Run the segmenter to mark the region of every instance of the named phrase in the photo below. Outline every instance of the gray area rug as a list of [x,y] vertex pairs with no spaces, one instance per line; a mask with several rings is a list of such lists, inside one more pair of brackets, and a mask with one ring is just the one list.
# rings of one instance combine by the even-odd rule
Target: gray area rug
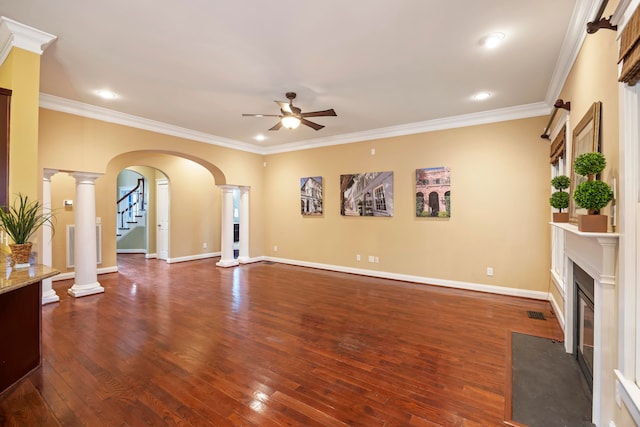
[[592,394],[574,356],[565,352],[563,343],[547,339],[513,332],[512,337],[512,420],[530,427],[573,427],[594,426],[591,422]]

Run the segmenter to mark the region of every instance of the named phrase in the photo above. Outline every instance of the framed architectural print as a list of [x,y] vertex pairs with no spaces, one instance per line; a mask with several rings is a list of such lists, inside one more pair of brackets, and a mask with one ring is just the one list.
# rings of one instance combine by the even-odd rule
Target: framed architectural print
[[574,161],[579,155],[590,152],[601,152],[600,139],[601,102],[598,101],[593,104],[585,115],[574,129],[573,134],[571,161],[571,179],[569,205],[569,219],[571,223],[577,223],[578,219],[578,215],[587,214],[587,210],[577,207],[574,201],[573,194],[575,187],[587,178],[575,173],[574,168]]
[[431,217],[448,218],[451,216],[450,167],[431,167],[416,170],[416,186],[415,190],[416,198],[416,217]]
[[394,212],[393,193],[393,172],[388,171],[384,172],[373,172],[357,174],[340,175],[340,199],[341,215],[346,216],[359,216],[392,217]]
[[308,177],[300,178],[301,211],[302,216],[320,216],[323,212],[323,179],[320,175],[315,177]]

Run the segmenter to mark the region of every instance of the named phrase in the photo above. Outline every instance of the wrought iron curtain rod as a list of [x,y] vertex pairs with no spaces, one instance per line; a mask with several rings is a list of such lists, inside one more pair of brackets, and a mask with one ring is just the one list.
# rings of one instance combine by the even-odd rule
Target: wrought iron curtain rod
[[603,0],[598,11],[594,20],[586,24],[588,34],[596,33],[600,29],[608,29],[612,30],[617,31],[617,25],[612,25],[610,22],[611,16],[608,18],[602,18],[602,14],[603,14],[609,0]]
[[550,140],[549,131],[551,126],[554,120],[558,110],[560,108],[570,111],[570,101],[565,102],[561,99],[558,99],[554,104],[554,109],[547,125],[540,138]]

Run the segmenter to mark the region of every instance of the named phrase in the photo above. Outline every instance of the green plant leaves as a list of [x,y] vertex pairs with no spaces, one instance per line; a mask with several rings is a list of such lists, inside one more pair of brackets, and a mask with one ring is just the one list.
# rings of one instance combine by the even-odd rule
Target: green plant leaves
[[576,187],[574,191],[574,200],[579,207],[589,210],[590,214],[594,213],[608,204],[613,198],[613,192],[608,184],[602,181],[595,180],[593,181],[587,181],[583,182]]
[[557,190],[563,190],[569,188],[570,184],[570,178],[567,176],[563,175],[559,175],[555,177],[551,180],[551,182],[552,186]]
[[601,153],[597,152],[590,152],[579,155],[574,162],[574,169],[577,174],[584,176],[595,175],[603,171],[606,165],[606,159]]
[[553,208],[558,209],[562,212],[562,209],[568,208],[569,204],[569,194],[566,192],[559,191],[552,194],[550,198],[550,204]]
[[14,205],[0,209],[0,229],[4,230],[16,244],[22,244],[27,243],[29,239],[40,227],[46,223],[50,224],[53,229],[53,214],[41,212],[41,204],[36,200],[31,202],[26,195],[18,194],[18,198],[14,200]]

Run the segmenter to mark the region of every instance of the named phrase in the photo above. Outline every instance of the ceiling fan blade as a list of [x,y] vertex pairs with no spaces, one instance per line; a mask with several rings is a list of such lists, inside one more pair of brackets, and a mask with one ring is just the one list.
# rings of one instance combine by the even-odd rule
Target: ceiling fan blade
[[321,125],[302,118],[301,121],[301,123],[312,128],[316,130],[316,131],[321,129],[325,127],[324,125]]
[[269,129],[269,131],[275,131],[279,130],[282,126],[282,125],[281,121],[278,121],[274,126]]
[[289,102],[279,101],[273,101],[276,102],[280,107],[280,108],[283,112],[292,113],[291,106]]
[[306,112],[301,114],[301,117],[310,117],[329,116],[337,116],[337,115],[334,110],[335,109],[329,109],[327,110],[310,112]]
[[242,116],[245,117],[281,117],[280,115],[272,114],[249,114],[243,113]]

